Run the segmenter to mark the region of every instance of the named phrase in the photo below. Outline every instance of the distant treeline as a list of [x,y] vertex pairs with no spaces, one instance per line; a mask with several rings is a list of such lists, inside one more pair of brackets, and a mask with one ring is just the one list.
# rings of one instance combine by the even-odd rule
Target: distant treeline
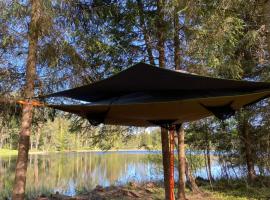
[[[54,120],[48,120],[47,122],[34,125],[30,144],[30,150],[39,151],[53,151],[76,150],[86,149],[93,150],[98,149],[102,150],[115,149],[161,149],[160,140],[160,133],[158,129],[154,129],[151,131],[144,129],[135,129],[131,132],[124,128],[120,127],[101,126],[95,127],[91,127],[91,129],[81,131],[79,130],[72,130],[72,120],[60,116],[55,118]],[[0,128],[0,148],[17,150],[18,134],[20,129],[16,119],[14,118],[10,120],[11,121]],[[105,131],[114,139],[107,140],[101,136]],[[127,130],[127,135],[123,136],[122,132]]]

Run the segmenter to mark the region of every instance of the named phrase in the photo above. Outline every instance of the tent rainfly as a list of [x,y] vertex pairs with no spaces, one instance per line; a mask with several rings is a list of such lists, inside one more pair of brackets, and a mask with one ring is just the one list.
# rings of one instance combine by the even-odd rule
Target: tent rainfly
[[[239,109],[259,101],[270,96],[270,83],[262,82],[241,81],[221,79],[207,77],[190,74],[159,68],[143,63],[139,63],[119,73],[104,80],[88,85],[56,93],[44,97],[66,97],[82,101],[89,102],[75,105],[47,105],[53,108],[76,114],[88,119],[93,125],[97,125],[101,123],[116,125],[141,126],[145,127],[154,125],[165,126],[170,129],[170,136],[174,133],[171,128],[184,122],[193,121],[209,116],[214,115],[220,119],[225,119],[231,116]],[[170,175],[163,173],[170,182],[168,199],[174,200],[173,183],[173,148],[171,148],[168,156],[170,161]],[[173,137],[171,137],[170,144],[173,147]]]
[[183,73],[165,69],[158,68],[144,63],[139,63],[119,73],[104,80],[88,85],[52,94],[44,97],[66,97],[87,102],[87,103],[76,105],[49,105],[50,107],[76,114],[88,119],[92,124],[96,125],[100,123],[116,125],[121,125],[140,126],[144,127],[164,124],[180,124],[184,122],[197,120],[209,116],[214,115],[220,119],[224,119],[233,115],[236,110],[259,101],[270,96],[270,83],[262,82],[239,81],[213,78]]

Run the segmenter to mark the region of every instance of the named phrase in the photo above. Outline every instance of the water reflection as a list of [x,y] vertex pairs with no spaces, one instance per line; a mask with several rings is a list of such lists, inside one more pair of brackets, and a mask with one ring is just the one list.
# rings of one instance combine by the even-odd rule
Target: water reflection
[[[45,155],[30,155],[27,176],[26,192],[31,194],[47,191],[58,191],[63,194],[72,195],[76,194],[76,191],[80,191],[84,189],[91,190],[97,185],[107,186],[111,185],[124,184],[130,181],[135,181],[139,182],[160,180],[162,176],[156,164],[147,160],[148,152],[121,152],[123,153],[111,152],[101,153],[96,152],[88,153],[90,152],[76,153],[60,153]],[[14,177],[16,157],[12,156],[8,157],[0,158],[0,192],[3,196],[3,193],[10,194]]]
[[[157,181],[163,179],[161,161],[161,157],[156,155],[161,152],[135,151],[130,152],[89,152],[75,153],[53,153],[46,155],[30,155],[27,176],[27,181],[26,190],[28,195],[33,196],[37,194],[49,192],[54,192],[58,191],[63,194],[70,195],[75,195],[78,191],[91,190],[97,185],[107,186],[114,185],[121,185],[131,181],[141,182],[150,181]],[[16,156],[6,157],[0,158],[0,199],[4,199],[4,197],[9,197],[11,193],[13,184],[16,160]],[[214,159],[212,162],[212,174],[214,178],[230,176],[226,178],[236,178],[236,175],[241,176],[243,171],[236,167],[228,169]],[[205,168],[202,164],[198,164],[193,170],[195,176],[200,176],[207,179],[207,174]],[[176,181],[178,178],[178,170],[175,170]],[[192,161],[196,160],[196,156],[194,154]],[[203,161],[198,163],[204,163]]]

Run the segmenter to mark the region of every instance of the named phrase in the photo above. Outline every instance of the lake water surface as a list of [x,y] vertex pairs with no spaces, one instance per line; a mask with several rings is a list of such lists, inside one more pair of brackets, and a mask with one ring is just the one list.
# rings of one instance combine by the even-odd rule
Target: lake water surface
[[[133,181],[137,182],[158,181],[163,179],[161,165],[148,156],[161,153],[158,151],[154,152],[142,151],[125,151],[121,152],[85,152],[51,153],[47,155],[30,155],[27,176],[27,184],[26,189],[28,194],[38,194],[44,192],[58,192],[68,195],[75,195],[78,191],[91,190],[97,185],[106,186],[124,184]],[[9,196],[12,190],[16,160],[16,156],[0,157],[0,196]],[[220,166],[216,163],[214,163],[212,169],[214,177],[218,177],[220,173]],[[203,168],[197,171],[196,175],[206,178],[207,176],[205,169]]]

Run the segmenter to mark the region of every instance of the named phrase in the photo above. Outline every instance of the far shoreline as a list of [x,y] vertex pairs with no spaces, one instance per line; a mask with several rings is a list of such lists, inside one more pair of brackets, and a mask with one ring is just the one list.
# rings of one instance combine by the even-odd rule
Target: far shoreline
[[[36,151],[32,150],[29,151],[29,155],[45,155],[49,154],[66,153],[92,153],[90,152],[97,153],[116,152],[161,152],[161,150],[157,150],[139,149],[113,149],[107,150],[93,149],[95,150],[87,149],[83,149],[81,150],[71,150],[53,151]],[[0,150],[0,157],[9,156],[16,156],[18,152],[17,150],[1,149]]]
[[[121,153],[127,152],[128,153],[136,152],[141,153],[145,152],[154,153],[158,153],[158,154],[162,153],[162,150],[158,149],[112,149],[108,150],[96,149],[81,149],[77,150],[71,150],[51,151],[39,151],[31,150],[29,151],[29,155],[47,155],[51,154],[70,153],[118,153],[116,152]],[[1,149],[0,150],[0,159],[1,157],[12,156],[17,156],[18,152],[17,150]],[[188,152],[192,152],[193,155],[201,155],[204,153],[200,150],[196,150],[186,149],[186,154],[188,154]],[[216,157],[217,156],[214,151],[210,154],[214,157]],[[175,154],[177,154],[177,150],[175,150]]]

